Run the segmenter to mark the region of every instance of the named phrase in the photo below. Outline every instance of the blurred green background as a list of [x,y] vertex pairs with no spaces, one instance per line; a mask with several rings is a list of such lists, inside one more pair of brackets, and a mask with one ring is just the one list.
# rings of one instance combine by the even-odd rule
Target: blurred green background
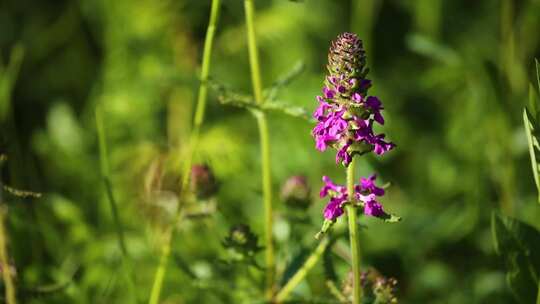
[[[16,270],[17,295],[20,303],[127,303],[136,296],[142,303],[148,299],[162,240],[161,228],[172,219],[170,209],[176,205],[182,163],[191,125],[210,1],[154,0],[99,0],[55,1],[7,0],[0,2],[0,149],[10,157],[2,170],[2,180],[10,186],[44,193],[40,199],[23,199],[6,194],[10,260]],[[504,264],[494,252],[490,228],[490,214],[495,209],[539,227],[540,214],[521,115],[527,100],[529,83],[535,83],[534,58],[540,56],[540,1],[536,0],[396,0],[306,1],[263,0],[256,2],[256,27],[264,83],[267,87],[301,61],[306,69],[277,95],[277,100],[314,111],[323,84],[328,45],[340,32],[353,31],[364,40],[374,85],[371,92],[384,102],[387,125],[382,129],[399,147],[383,157],[367,157],[358,162],[362,176],[377,172],[382,182],[392,182],[383,201],[386,209],[403,217],[403,222],[390,225],[374,219],[362,219],[361,244],[363,262],[398,280],[400,303],[516,303],[505,283]],[[183,221],[175,240],[162,297],[163,303],[252,303],[261,298],[257,280],[263,274],[243,266],[226,267],[227,252],[220,245],[232,224],[248,223],[260,236],[263,228],[258,135],[254,118],[245,110],[219,105],[216,92],[211,91],[196,162],[210,164],[221,185],[216,198],[190,207],[210,215]],[[276,207],[275,228],[279,274],[294,257],[317,244],[313,237],[320,227],[324,202],[316,196],[324,174],[341,183],[345,182],[344,169],[335,165],[333,152],[318,153],[310,134],[311,122],[277,113],[270,115],[272,173]],[[223,0],[210,73],[213,80],[244,94],[251,92],[243,6],[241,0]],[[97,103],[102,105],[111,165],[111,175],[135,275],[135,295],[126,286],[114,224],[101,179],[94,113]],[[306,174],[313,191],[313,204],[306,213],[291,209],[279,200],[279,188],[290,175]],[[294,292],[299,298],[332,299],[324,284],[323,267],[319,264]],[[339,278],[345,275],[345,263],[335,256]]]

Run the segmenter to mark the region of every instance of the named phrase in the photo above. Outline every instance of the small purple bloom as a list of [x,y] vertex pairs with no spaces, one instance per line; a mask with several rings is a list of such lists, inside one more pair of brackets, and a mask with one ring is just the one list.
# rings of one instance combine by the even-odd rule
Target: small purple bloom
[[348,151],[347,151],[351,144],[351,142],[348,142],[340,149],[336,155],[336,163],[342,163],[346,166],[348,166],[352,160],[352,157]]
[[385,136],[384,134],[380,134],[376,136],[375,137],[373,141],[374,145],[374,151],[377,155],[381,155],[389,151],[395,147],[395,144],[388,142],[384,140]]
[[367,192],[375,194],[377,196],[383,196],[385,192],[384,193],[384,189],[381,188],[376,186],[374,182],[376,178],[376,177],[375,173],[368,178],[361,178],[357,190],[359,192]]
[[[383,218],[388,216],[381,205],[376,198],[384,195],[384,189],[376,186],[375,183],[376,175],[372,174],[369,178],[360,178],[360,183],[354,185],[354,197],[356,201],[361,203],[364,207],[364,215],[379,217]],[[329,196],[330,200],[326,206],[323,213],[325,218],[332,221],[343,214],[343,205],[349,201],[347,190],[345,186],[339,185],[332,182],[329,177],[325,176],[323,178],[324,184],[320,192],[320,196],[321,198]]]
[[370,111],[374,116],[374,120],[381,124],[382,126],[384,123],[384,119],[381,113],[382,108],[383,109],[381,101],[376,97],[372,96],[370,96],[366,99],[365,104],[366,108],[370,110]]
[[321,189],[320,194],[321,199],[322,198],[330,195],[330,201],[327,205],[324,210],[324,217],[329,220],[333,220],[343,214],[342,204],[347,201],[347,193],[346,187],[339,185],[334,184],[328,176],[323,176],[323,180],[325,184]]
[[342,204],[342,200],[338,199],[331,199],[329,203],[326,206],[324,210],[324,217],[328,220],[333,220],[337,218],[343,214],[344,212],[341,205]]
[[370,216],[378,217],[382,217],[386,215],[386,213],[384,212],[381,204],[374,200],[373,200],[366,202],[364,206],[364,214]]
[[335,95],[335,91],[334,90],[327,87],[324,87],[323,90],[324,97],[327,99],[333,99]]
[[346,194],[346,188],[343,186],[338,185],[334,184],[328,176],[323,176],[322,180],[326,184],[321,188],[320,195],[321,198],[325,197],[329,195],[331,191],[338,194]]

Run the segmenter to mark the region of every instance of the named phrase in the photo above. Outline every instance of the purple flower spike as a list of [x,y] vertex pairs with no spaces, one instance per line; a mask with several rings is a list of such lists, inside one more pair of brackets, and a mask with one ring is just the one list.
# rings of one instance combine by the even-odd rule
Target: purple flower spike
[[[343,33],[332,42],[328,55],[327,74],[321,96],[317,96],[318,106],[312,116],[318,121],[312,132],[316,148],[321,151],[325,151],[329,147],[336,150],[336,162],[348,167],[355,156],[373,152],[377,155],[382,155],[394,148],[395,144],[386,140],[383,133],[378,134],[374,132],[373,127],[374,122],[384,126],[385,120],[382,114],[384,108],[382,103],[378,97],[368,95],[368,91],[372,85],[372,81],[367,78],[366,56],[362,41],[354,33]],[[323,177],[324,185],[320,191],[321,198],[329,197],[329,201],[323,212],[325,219],[321,230],[317,235],[325,233],[344,212],[343,207],[347,204],[362,208],[365,215],[377,217],[389,222],[399,221],[400,218],[386,213],[378,199],[385,194],[385,190],[375,185],[376,176],[372,175],[367,178],[361,178],[359,184],[354,185],[353,192],[349,194],[345,186],[334,184],[327,176]]]
[[382,113],[383,107],[381,102],[376,96],[368,96],[367,92],[371,85],[371,80],[367,79],[366,57],[362,42],[354,33],[344,33],[333,41],[329,52],[327,69],[330,73],[326,78],[322,96],[317,96],[319,105],[312,116],[319,121],[312,132],[316,142],[316,148],[321,151],[325,151],[329,146],[337,150],[336,162],[348,166],[355,155],[362,154],[373,150],[377,155],[381,155],[393,148],[395,144],[385,141],[383,134],[375,134],[373,130],[373,121],[383,125],[385,121]]

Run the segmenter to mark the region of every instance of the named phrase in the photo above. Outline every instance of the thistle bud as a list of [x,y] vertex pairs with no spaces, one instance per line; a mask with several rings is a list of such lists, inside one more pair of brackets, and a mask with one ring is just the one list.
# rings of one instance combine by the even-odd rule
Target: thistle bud
[[251,230],[246,224],[240,224],[235,226],[231,227],[228,236],[224,239],[222,243],[224,247],[230,249],[238,254],[243,257],[251,256],[262,248],[258,246],[258,237]]
[[297,175],[289,178],[283,185],[281,191],[281,197],[284,202],[289,206],[293,208],[306,209],[310,206],[311,202],[311,196],[310,198],[311,191],[307,181],[306,177],[302,175]]
[[191,191],[195,194],[197,198],[201,199],[205,199],[210,197],[216,194],[218,189],[218,184],[214,175],[212,171],[209,166],[205,165],[193,165],[191,169],[191,176],[190,183]]

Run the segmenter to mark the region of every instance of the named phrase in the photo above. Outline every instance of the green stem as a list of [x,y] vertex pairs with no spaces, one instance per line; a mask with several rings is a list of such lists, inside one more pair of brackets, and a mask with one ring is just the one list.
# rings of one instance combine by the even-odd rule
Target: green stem
[[5,222],[7,211],[7,207],[2,204],[4,203],[0,201],[0,263],[3,281],[4,281],[5,294],[6,304],[16,304],[16,291],[15,287],[11,273],[12,273],[9,263],[7,248],[7,234],[5,230]]
[[354,184],[355,158],[353,157],[352,161],[347,169],[347,192],[351,202],[346,205],[346,209],[348,218],[352,263],[353,281],[353,304],[360,304],[361,302],[362,292],[360,284],[360,258],[358,234],[357,223],[357,210],[354,204]]
[[99,104],[96,108],[95,113],[98,141],[101,172],[102,177],[106,191],[107,197],[109,201],[116,230],[120,249],[124,258],[128,258],[127,246],[126,248],[125,241],[124,232],[119,218],[117,204],[114,195],[110,178],[109,169],[108,153],[102,114]]
[[254,95],[256,102],[260,103],[264,102],[262,91],[262,84],[259,63],[259,59],[257,46],[256,39],[254,23],[254,6],[252,0],[245,0],[245,14],[247,30],[247,34],[249,57],[253,90]]
[[538,284],[537,295],[536,304],[540,304],[540,280]]
[[101,108],[98,104],[95,111],[95,115],[99,150],[99,154],[101,173],[106,193],[110,206],[115,227],[119,245],[122,255],[123,264],[128,285],[129,293],[134,296],[134,302],[137,302],[136,290],[133,275],[132,266],[125,240],[124,230],[119,216],[117,203],[114,194],[113,186],[111,181],[109,167],[107,144]]
[[540,283],[539,281],[537,291],[537,295],[536,304],[540,304]]
[[194,153],[198,144],[200,131],[201,126],[204,120],[208,91],[208,82],[213,44],[219,16],[221,4],[221,0],[212,0],[209,22],[206,34],[202,60],[201,75],[196,108],[194,116],[194,127],[191,133],[188,146],[188,151],[182,171],[181,195],[175,219],[165,231],[165,239],[161,251],[160,261],[156,271],[149,301],[149,304],[158,304],[159,301],[168,262],[171,251],[172,242],[174,238],[175,226],[181,218],[182,211],[185,201],[183,197],[188,189],[191,167]]
[[316,263],[324,252],[329,243],[329,238],[324,238],[318,245],[301,267],[277,294],[275,298],[275,303],[280,303],[286,300],[291,291],[302,281],[310,270],[314,267]]
[[[265,113],[260,111],[252,111],[256,116],[260,135],[262,170],[262,180],[263,196],[265,215],[265,236],[266,280],[266,296],[268,300],[273,297],[275,273],[274,248],[272,236],[272,224],[273,222],[271,178],[270,149],[268,126]],[[255,31],[254,22],[254,5],[252,0],[245,0],[244,3],[247,32],[248,48],[253,91],[255,101],[259,104],[264,103],[261,77]]]
[[257,111],[253,111],[257,120],[260,137],[262,168],[262,181],[264,210],[264,224],[265,244],[266,276],[266,284],[267,288],[266,293],[267,298],[271,299],[273,295],[275,271],[274,245],[273,242],[273,215],[272,200],[271,177],[270,148],[268,126],[266,116],[264,112]]

